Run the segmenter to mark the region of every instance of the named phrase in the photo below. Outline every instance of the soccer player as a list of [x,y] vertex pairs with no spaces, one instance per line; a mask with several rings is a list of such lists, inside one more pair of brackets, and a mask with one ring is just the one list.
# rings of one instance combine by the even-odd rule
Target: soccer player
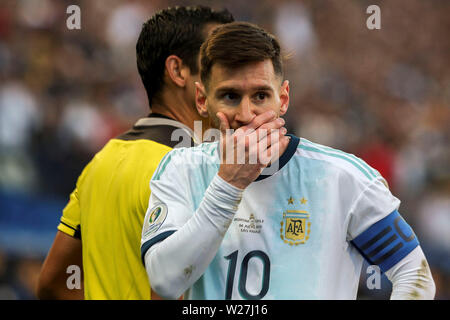
[[[147,209],[150,192],[149,181],[162,157],[177,144],[187,142],[190,146],[195,120],[201,120],[195,108],[195,81],[199,81],[199,49],[207,34],[217,25],[233,21],[233,17],[227,10],[219,11],[200,7],[174,7],[158,12],[144,24],[136,45],[137,67],[147,93],[152,112],[148,117],[138,120],[131,130],[109,141],[84,169],[63,212],[55,240],[43,266],[37,290],[38,298],[65,299],[150,299],[150,288],[145,269],[141,262],[139,246],[143,219]],[[66,271],[70,265],[83,266],[84,290],[69,290],[65,284],[69,276]],[[175,130],[182,130],[175,135],[178,139],[172,139]]]
[[199,114],[211,116],[223,134],[218,142],[202,144],[190,149],[174,149],[163,158],[151,181],[152,194],[143,227],[141,252],[153,289],[164,298],[175,298],[186,292],[185,298],[198,299],[355,299],[364,258],[381,269],[393,283],[392,299],[433,299],[435,288],[428,264],[415,234],[398,212],[400,201],[391,194],[382,176],[357,157],[286,133],[282,116],[286,113],[289,101],[289,82],[283,79],[280,47],[276,38],[254,24],[236,22],[217,27],[201,47],[201,84],[197,84],[196,98]]

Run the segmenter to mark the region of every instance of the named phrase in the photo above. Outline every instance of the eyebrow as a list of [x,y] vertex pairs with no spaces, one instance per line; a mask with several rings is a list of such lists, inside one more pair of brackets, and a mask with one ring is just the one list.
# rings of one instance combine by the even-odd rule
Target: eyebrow
[[[219,94],[229,92],[234,92],[238,93],[243,91],[235,87],[229,86],[223,86],[225,87],[220,87],[220,88],[216,90],[216,94]],[[257,85],[259,86],[252,87],[251,90],[258,91],[273,91],[273,88],[269,86],[265,85]]]

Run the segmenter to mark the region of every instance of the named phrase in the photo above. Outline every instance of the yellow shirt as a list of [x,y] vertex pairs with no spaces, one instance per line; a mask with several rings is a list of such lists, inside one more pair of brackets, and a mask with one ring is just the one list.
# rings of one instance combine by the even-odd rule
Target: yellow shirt
[[58,229],[71,236],[81,238],[82,245],[85,299],[150,299],[150,287],[148,278],[140,256],[140,243],[143,220],[147,209],[150,193],[149,182],[162,157],[168,152],[175,143],[170,141],[171,133],[174,129],[180,128],[191,137],[193,133],[181,124],[172,120],[160,118],[145,118],[138,121],[133,129],[118,138],[110,140],[83,170],[64,210]]

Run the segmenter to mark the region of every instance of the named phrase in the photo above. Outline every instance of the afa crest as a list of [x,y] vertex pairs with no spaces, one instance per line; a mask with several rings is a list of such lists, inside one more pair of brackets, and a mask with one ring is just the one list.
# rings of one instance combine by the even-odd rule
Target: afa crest
[[[281,222],[280,235],[281,239],[286,243],[290,245],[295,245],[304,244],[309,238],[311,230],[311,223],[309,220],[309,213],[304,210],[287,210],[283,213],[283,217]],[[290,200],[289,204],[293,204]]]

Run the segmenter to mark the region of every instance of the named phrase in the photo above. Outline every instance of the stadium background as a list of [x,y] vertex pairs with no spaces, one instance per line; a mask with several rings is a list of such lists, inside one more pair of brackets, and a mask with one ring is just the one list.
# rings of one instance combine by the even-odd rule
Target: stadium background
[[[291,104],[286,118],[290,131],[309,139],[358,155],[381,172],[388,181],[394,194],[402,200],[401,211],[418,235],[432,269],[437,288],[436,299],[450,299],[450,152],[449,148],[450,120],[450,0],[418,0],[374,1],[356,0],[337,1],[327,0],[293,1],[282,0],[180,1],[162,0],[146,1],[99,0],[95,1],[27,0],[2,0],[0,6],[0,299],[35,299],[31,289],[35,286],[41,264],[53,240],[61,212],[83,167],[108,139],[128,128],[138,118],[148,113],[146,97],[136,69],[135,44],[142,23],[157,10],[174,5],[204,4],[217,8],[226,6],[237,19],[257,23],[278,36],[288,58],[285,65],[286,78],[290,80]],[[390,285],[384,277],[380,290],[368,290],[365,284],[368,275],[363,268],[359,299],[384,299],[389,296]],[[81,30],[68,30],[66,8],[73,3],[81,7]],[[366,8],[373,3],[381,7],[381,30],[368,30]]]

